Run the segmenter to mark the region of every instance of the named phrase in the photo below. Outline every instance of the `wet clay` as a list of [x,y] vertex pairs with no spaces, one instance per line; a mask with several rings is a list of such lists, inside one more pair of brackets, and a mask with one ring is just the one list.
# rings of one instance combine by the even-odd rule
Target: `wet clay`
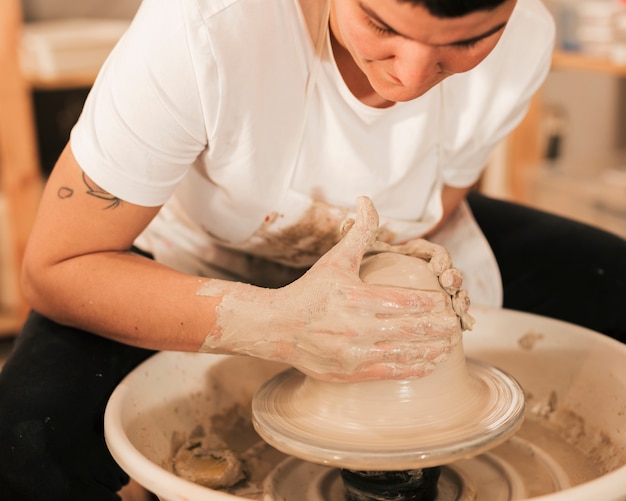
[[[422,373],[419,378],[342,383],[315,380],[294,370],[280,375],[261,388],[253,400],[254,423],[261,436],[270,444],[286,453],[309,461],[355,470],[403,470],[436,466],[483,451],[500,443],[514,433],[521,423],[524,405],[523,391],[516,382],[500,371],[475,364],[468,370],[462,346],[462,327],[458,321],[454,334],[448,337],[423,335],[419,341],[423,350]],[[427,261],[395,253],[380,253],[365,259],[361,267],[361,277],[365,283],[380,286],[391,286],[443,292],[443,288]]]
[[[333,206],[319,200],[313,200],[311,204],[303,213],[299,219],[288,224],[283,224],[284,215],[278,212],[272,212],[266,215],[264,222],[240,249],[257,256],[261,256],[272,261],[295,267],[309,267],[337,243],[343,235],[343,226],[347,218],[354,216],[347,209]],[[383,226],[378,229],[377,239],[386,242],[391,242],[395,237],[394,233]]]
[[[572,411],[557,407],[545,413],[542,403],[531,398],[522,427],[511,439],[484,454],[468,460],[460,460],[445,467],[442,476],[438,501],[457,499],[473,499],[481,501],[490,501],[494,499],[525,499],[555,492],[590,481],[625,464],[626,460],[606,434],[591,427]],[[247,477],[235,485],[221,490],[247,499],[262,500],[267,492],[272,493],[275,499],[290,501],[302,501],[308,499],[304,494],[308,489],[307,482],[313,482],[313,472],[326,472],[325,488],[329,491],[323,501],[339,501],[344,499],[338,470],[317,465],[286,456],[267,445],[256,435],[249,417],[249,410],[237,406],[220,415],[209,416],[185,437],[177,434],[173,439],[172,459],[191,435],[213,436],[242,458]],[[516,483],[497,467],[498,461],[504,461],[510,465],[514,474],[523,485],[524,492],[512,491],[516,496],[502,497],[502,493]],[[469,491],[475,490],[475,497],[455,498],[462,490]],[[165,467],[173,472],[172,462]],[[293,466],[284,460],[296,461]],[[497,496],[487,488],[496,489]],[[452,485],[456,482],[463,485]]]
[[246,475],[241,458],[224,444],[214,440],[214,436],[188,440],[178,451],[173,458],[174,471],[183,478],[210,488],[217,489],[231,487],[244,479]]
[[427,377],[412,380],[371,382],[351,384],[326,383],[307,378],[295,370],[283,373],[265,384],[255,396],[252,406],[255,426],[264,440],[286,453],[313,462],[356,470],[403,470],[436,466],[488,450],[512,435],[518,428],[523,417],[524,401],[521,388],[503,373],[491,367],[478,364],[467,365],[459,348],[440,366],[449,370],[435,371]]
[[266,444],[256,433],[251,423],[249,410],[236,404],[223,413],[210,416],[206,423],[200,423],[190,434],[178,433],[172,437],[172,458],[164,467],[185,479],[210,488],[252,499],[261,499],[265,479],[276,466],[285,460],[287,456]]

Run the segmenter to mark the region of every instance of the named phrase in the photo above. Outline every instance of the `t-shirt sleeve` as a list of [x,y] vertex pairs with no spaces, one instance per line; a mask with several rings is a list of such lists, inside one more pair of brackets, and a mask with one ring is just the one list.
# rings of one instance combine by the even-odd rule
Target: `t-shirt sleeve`
[[[145,0],[127,31],[107,59],[86,101],[83,111],[71,133],[70,142],[73,153],[84,172],[101,187],[122,200],[145,206],[159,206],[168,199],[197,157],[207,146],[207,136],[202,104],[198,88],[197,71],[195,62],[198,58],[192,51],[202,50],[203,44],[192,39],[202,35],[202,22],[185,10],[186,1]],[[206,53],[205,61],[210,64],[210,54]]]
[[554,24],[551,16],[538,0],[519,0],[518,6],[521,11],[516,13],[507,27],[498,46],[474,71],[453,76],[444,82],[443,101],[445,110],[441,127],[445,127],[440,155],[441,174],[444,184],[456,187],[470,186],[478,180],[495,145],[505,137],[520,123],[527,111],[532,98],[547,76],[550,67],[554,41]]

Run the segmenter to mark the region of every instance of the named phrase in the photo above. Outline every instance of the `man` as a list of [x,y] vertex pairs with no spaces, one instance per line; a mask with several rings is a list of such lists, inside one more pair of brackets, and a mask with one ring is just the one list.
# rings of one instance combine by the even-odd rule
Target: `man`
[[[245,354],[289,363],[320,379],[358,380],[416,375],[421,355],[410,343],[418,332],[449,340],[468,319],[466,306],[450,309],[451,298],[459,298],[459,276],[442,247],[418,239],[425,236],[449,249],[475,302],[502,305],[502,285],[498,268],[509,270],[505,251],[494,257],[464,198],[483,170],[491,148],[517,124],[549,68],[553,35],[552,21],[539,0],[485,0],[468,4],[454,0],[300,0],[145,0],[132,24],[104,66],[66,148],[49,179],[25,258],[24,289],[34,310],[0,379],[0,455],[3,491],[15,499],[113,499],[127,478],[107,453],[102,434],[102,416],[107,399],[121,378],[157,349]],[[361,257],[374,246],[403,245],[428,258],[439,277],[450,281],[449,295],[364,285],[357,276]],[[485,216],[493,212],[480,198],[471,207]],[[541,286],[541,292],[567,301],[566,293]],[[505,287],[504,305],[524,307],[518,296],[508,301]],[[516,264],[516,273],[526,273],[535,263]],[[541,276],[552,287],[563,283]]]

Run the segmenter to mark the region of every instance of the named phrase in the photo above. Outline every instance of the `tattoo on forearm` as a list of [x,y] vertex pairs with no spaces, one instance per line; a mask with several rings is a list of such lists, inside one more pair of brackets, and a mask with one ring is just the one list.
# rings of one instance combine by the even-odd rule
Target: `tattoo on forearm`
[[71,188],[63,186],[64,187],[59,188],[57,194],[60,199],[65,199],[69,198],[73,195],[74,191]]
[[[109,202],[105,209],[115,208],[122,204],[122,200],[112,195],[99,187],[94,183],[83,173],[82,176],[83,182],[87,188],[86,193],[89,195],[105,201]],[[74,194],[74,189],[67,186],[61,186],[57,192],[58,199],[66,199],[71,198]]]
[[104,209],[110,209],[115,208],[121,205],[122,200],[118,198],[104,190],[103,190],[94,183],[83,173],[82,178],[84,183],[87,188],[87,194],[105,201],[110,202]]

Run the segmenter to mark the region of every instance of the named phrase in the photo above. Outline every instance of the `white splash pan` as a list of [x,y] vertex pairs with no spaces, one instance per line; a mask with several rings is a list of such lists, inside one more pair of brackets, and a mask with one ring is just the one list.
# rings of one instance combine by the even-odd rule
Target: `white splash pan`
[[[207,420],[207,416],[229,408],[236,402],[248,405],[258,386],[285,367],[243,357],[163,352],[146,361],[124,379],[111,396],[105,414],[105,434],[107,443],[114,458],[129,475],[164,501],[193,501],[197,500],[228,501],[243,498],[212,490],[182,479],[166,469],[172,450],[173,433],[187,433]],[[598,333],[563,322],[519,312],[472,307],[472,313],[476,319],[474,331],[464,333],[465,355],[490,363],[511,374],[536,401],[548,401],[556,396],[558,402],[580,416],[586,424],[607,435],[620,458],[626,458],[626,346]],[[593,480],[552,494],[531,498],[536,501],[622,501],[626,500],[626,461],[620,459],[617,468]]]

